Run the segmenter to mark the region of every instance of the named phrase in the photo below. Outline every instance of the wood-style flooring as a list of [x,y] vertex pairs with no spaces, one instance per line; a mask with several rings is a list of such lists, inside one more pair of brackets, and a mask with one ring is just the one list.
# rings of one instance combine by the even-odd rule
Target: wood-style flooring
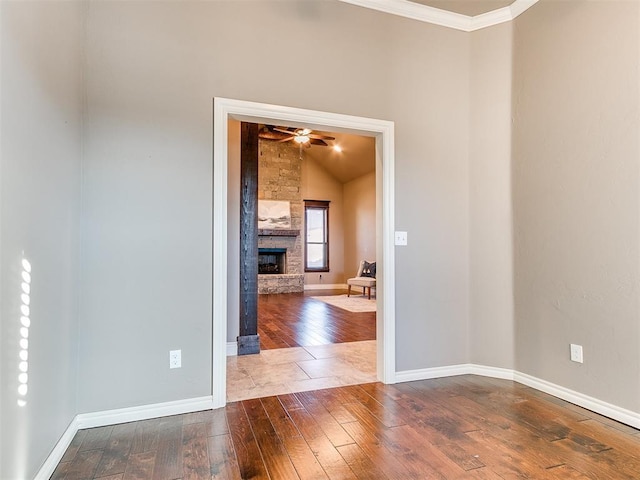
[[514,382],[471,376],[461,376],[391,385],[375,383],[234,402],[221,409],[79,431],[52,478],[57,479],[147,480],[254,479],[530,479],[640,479],[640,433],[636,430]]
[[311,346],[337,343],[376,340],[376,312],[360,313],[350,312],[311,298],[311,296],[343,294],[347,291],[335,290],[325,290],[323,291],[309,291],[302,293],[278,294],[266,294],[258,296],[258,328],[261,349],[268,349]]

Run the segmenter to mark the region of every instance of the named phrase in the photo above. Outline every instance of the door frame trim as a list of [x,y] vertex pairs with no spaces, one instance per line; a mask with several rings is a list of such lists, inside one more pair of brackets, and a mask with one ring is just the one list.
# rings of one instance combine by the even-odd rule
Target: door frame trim
[[377,281],[377,315],[376,328],[377,348],[377,379],[384,383],[395,383],[395,260],[394,237],[394,123],[390,121],[290,107],[216,97],[213,106],[213,277],[212,314],[212,377],[211,390],[214,408],[223,407],[226,403],[227,302],[227,281],[228,159],[228,119],[258,123],[292,125],[314,129],[338,131],[374,137],[376,142],[376,247],[378,270],[381,274]]

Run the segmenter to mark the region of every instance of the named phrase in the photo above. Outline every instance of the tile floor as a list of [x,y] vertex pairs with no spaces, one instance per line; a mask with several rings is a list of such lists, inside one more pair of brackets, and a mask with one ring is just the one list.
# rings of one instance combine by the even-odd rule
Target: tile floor
[[227,402],[260,397],[372,382],[376,381],[376,340],[267,350],[257,355],[237,356],[227,357]]

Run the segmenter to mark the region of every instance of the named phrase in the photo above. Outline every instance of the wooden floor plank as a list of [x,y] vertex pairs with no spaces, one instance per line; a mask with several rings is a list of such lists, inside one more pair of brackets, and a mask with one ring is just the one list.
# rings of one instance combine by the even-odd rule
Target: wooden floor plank
[[344,407],[344,404],[350,401],[348,397],[344,396],[344,394],[336,389],[327,389],[314,392],[313,393],[315,397],[319,400],[326,409],[335,419],[340,424],[358,420]]
[[84,451],[104,449],[107,444],[114,426],[107,426],[105,427],[97,427],[86,430],[86,434],[79,448],[79,451]]
[[239,467],[241,478],[246,479],[269,479],[260,450],[255,438],[244,408],[241,402],[227,404],[226,408],[227,422],[233,427],[230,429],[236,456]]
[[336,448],[346,462],[350,469],[354,474],[356,478],[361,480],[382,479],[388,479],[388,477],[376,467],[369,457],[365,454],[360,446],[354,443],[354,444],[345,445]]
[[145,453],[143,452],[153,451],[157,448],[158,440],[158,429],[160,420],[156,418],[137,422],[137,427],[131,449],[131,454]]
[[239,468],[233,447],[233,442],[230,434],[219,435],[208,437],[208,449],[210,465],[211,480],[241,480]]
[[314,394],[314,392],[303,392],[295,394],[305,408],[316,420],[326,435],[334,446],[340,446],[355,442],[347,432],[346,432],[342,426],[322,403]]
[[260,399],[242,401],[246,411],[265,464],[267,471],[271,478],[275,478],[285,480],[294,480],[298,478],[296,471],[292,463],[280,438],[276,433],[274,428],[270,420]]
[[309,479],[327,479],[327,476],[311,449],[303,437],[277,397],[268,397],[261,400],[264,406],[275,431],[283,443],[286,450],[300,478]]
[[153,480],[161,480],[181,478],[183,474],[183,457],[182,453],[183,443],[183,426],[180,418],[176,416],[178,421],[175,421],[170,424],[164,426],[159,432],[159,436],[155,460],[155,465],[153,473]]
[[183,473],[182,478],[185,480],[201,480],[210,478],[210,464],[208,455],[207,426],[204,422],[202,423],[189,423],[182,426],[182,455]]
[[97,468],[95,474],[98,477],[102,477],[111,476],[124,473],[125,471],[131,449],[136,428],[136,423],[127,423],[114,426],[105,448],[103,456],[100,463]]
[[103,450],[89,450],[87,451],[82,451],[78,452],[70,463],[68,468],[66,470],[65,479],[90,479],[95,478],[95,472],[103,454]]
[[396,479],[401,480],[409,478],[415,478],[414,474],[410,471],[404,463],[400,461],[394,452],[393,452],[385,445],[383,433],[374,427],[373,429],[366,425],[360,422],[344,423],[344,428],[376,467],[377,471],[381,472],[390,479]]
[[312,416],[300,403],[294,395],[283,395],[279,397],[296,427],[315,454],[317,460],[323,468],[328,477],[332,479],[352,479],[356,478],[343,457],[325,434],[321,427]]
[[223,408],[213,410],[209,410],[205,422],[207,426],[207,432],[208,436],[212,436],[225,435],[230,433],[227,422],[225,411]]
[[[399,455],[408,456],[412,456],[416,465],[410,467],[413,471],[417,468],[421,476],[415,478],[425,478],[442,479],[457,478],[463,475],[464,471],[461,467],[446,456],[436,447],[426,440],[414,429],[409,424],[391,428],[385,433],[391,444],[397,447],[393,450]],[[415,447],[420,444],[420,448]]]
[[152,478],[155,461],[155,457],[156,453],[153,451],[148,451],[141,453],[131,454],[123,476],[123,480],[147,480]]

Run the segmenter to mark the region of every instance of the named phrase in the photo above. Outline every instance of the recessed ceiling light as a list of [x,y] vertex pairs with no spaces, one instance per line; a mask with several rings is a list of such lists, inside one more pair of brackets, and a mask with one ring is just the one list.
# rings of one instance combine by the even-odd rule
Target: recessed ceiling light
[[342,151],[342,148],[338,145],[334,145],[333,148],[333,150],[339,153],[343,152]]

